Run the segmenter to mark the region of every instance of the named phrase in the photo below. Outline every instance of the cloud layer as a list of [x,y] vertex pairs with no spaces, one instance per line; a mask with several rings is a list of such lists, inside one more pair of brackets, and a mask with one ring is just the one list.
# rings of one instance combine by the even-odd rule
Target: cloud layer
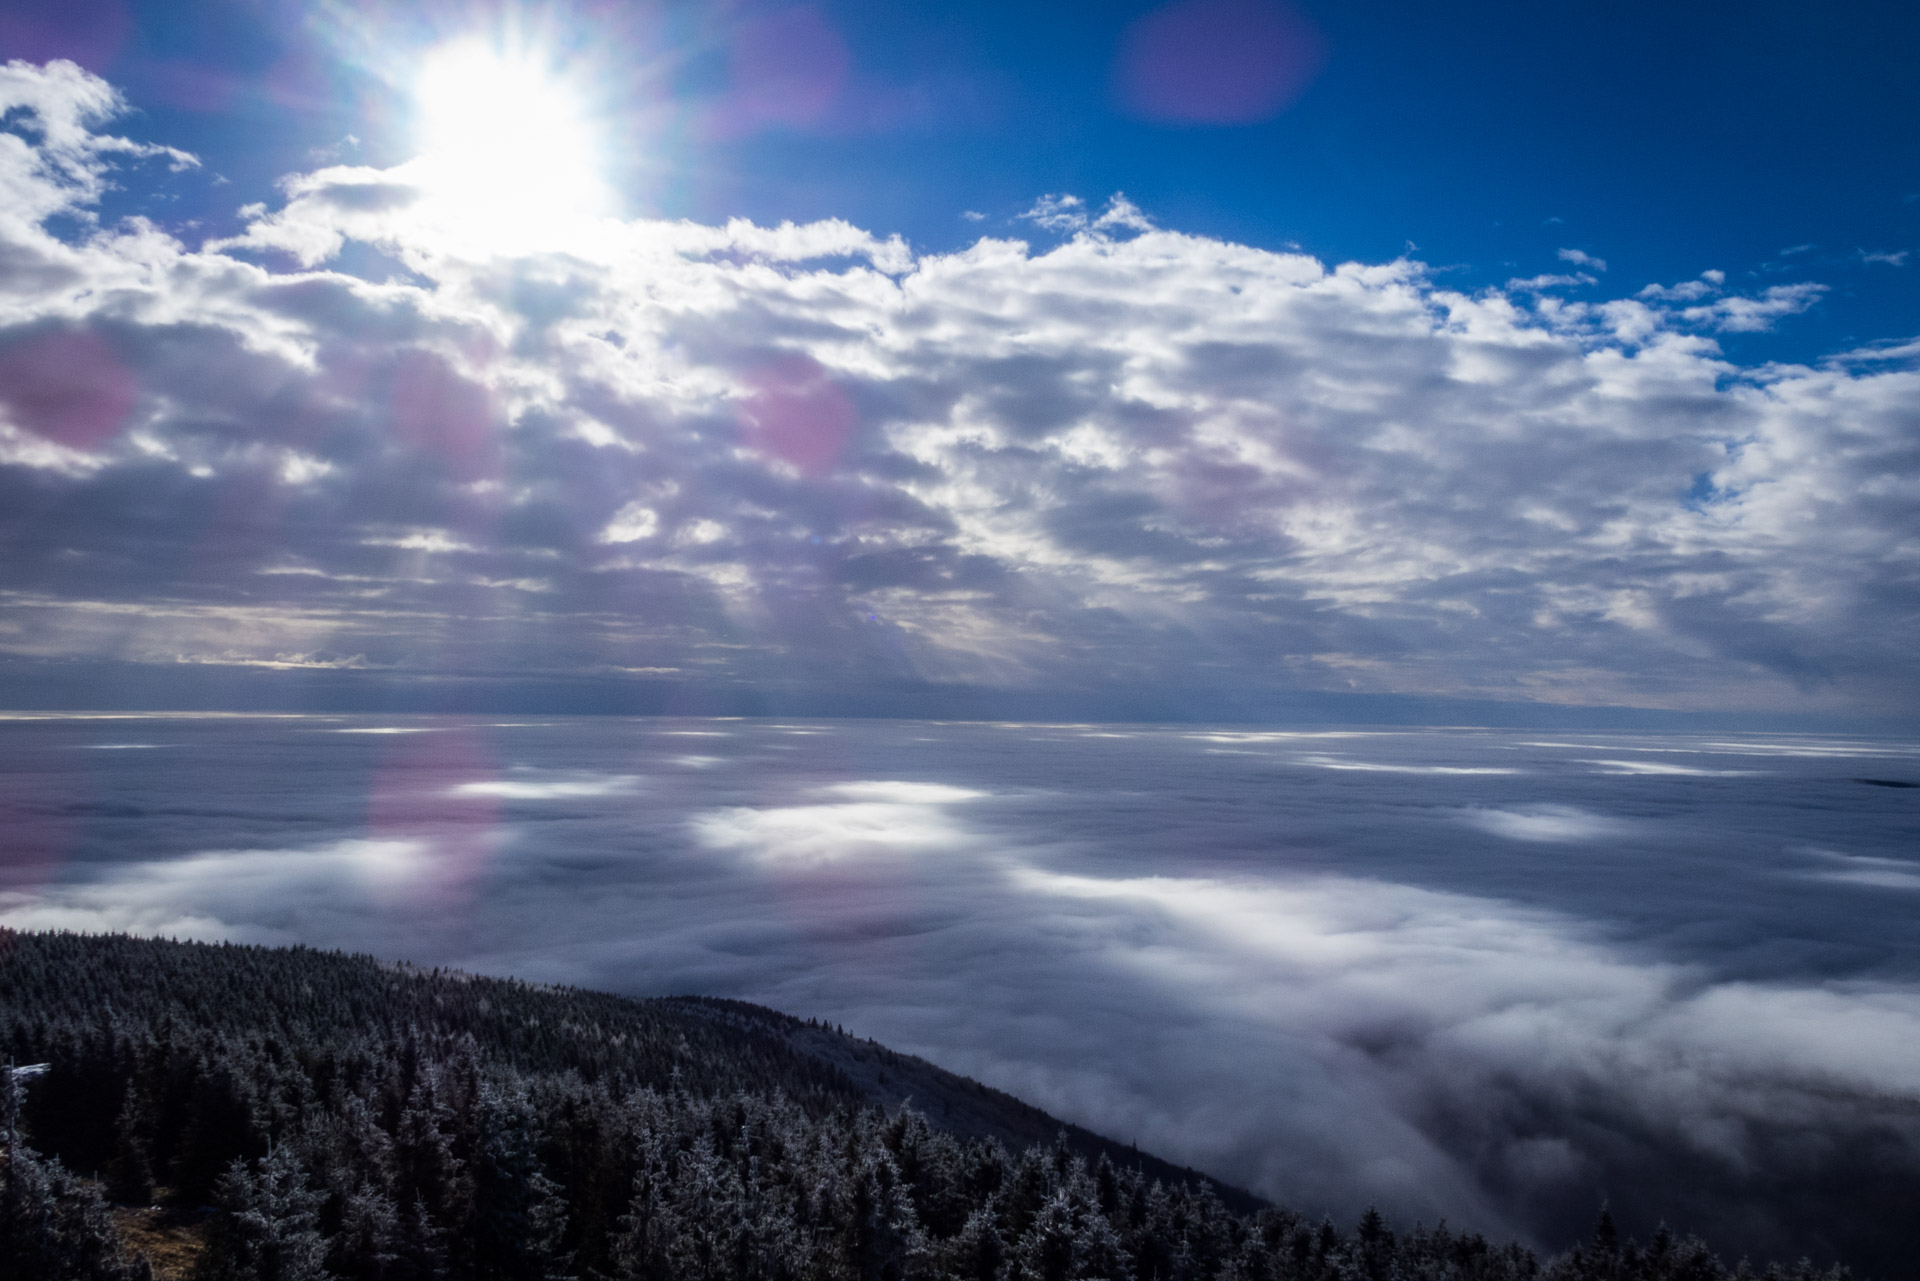
[[1066,198],[1039,207],[1044,246],[990,237],[957,254],[924,255],[851,226],[598,222],[491,244],[409,169],[331,168],[292,177],[236,238],[193,246],[149,223],[97,226],[88,213],[106,184],[137,185],[188,161],[103,134],[114,92],[74,67],[13,64],[0,87],[0,528],[7,609],[0,644],[14,666],[86,659],[154,673],[191,667],[486,685],[564,676],[676,685],[856,691],[879,682],[1058,690],[1185,689],[1238,697],[1297,690],[1912,715],[1920,386],[1910,351],[1859,352],[1818,367],[1737,365],[1713,335],[1764,328],[1818,301],[1809,284],[1742,292],[1718,274],[1599,302],[1572,302],[1540,280],[1466,296],[1418,261],[1340,265],[1162,230],[1121,200],[1099,215]]
[[[740,996],[837,1023],[1011,1090],[1067,1118],[1316,1212],[1352,1217],[1372,1201],[1395,1214],[1563,1244],[1584,1232],[1603,1197],[1642,1235],[1662,1216],[1737,1253],[1842,1255],[1871,1275],[1900,1275],[1917,1242],[1905,1208],[1920,1185],[1919,1075],[1911,1049],[1920,1032],[1912,789],[1863,786],[1858,777],[1920,781],[1920,749],[1909,742],[1564,736],[1448,731],[1305,734],[1107,727],[589,719],[555,722],[138,719],[0,723],[0,923],[315,944],[630,992]],[[1621,773],[1618,760],[1688,761],[1690,774]]]

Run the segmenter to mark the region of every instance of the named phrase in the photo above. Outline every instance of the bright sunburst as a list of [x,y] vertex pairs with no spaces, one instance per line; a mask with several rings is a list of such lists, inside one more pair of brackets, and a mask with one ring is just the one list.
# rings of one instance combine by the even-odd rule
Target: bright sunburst
[[433,199],[462,231],[493,248],[517,247],[548,241],[556,234],[606,213],[609,202],[598,131],[580,91],[536,54],[506,54],[477,39],[443,46],[428,56],[415,83],[420,154],[417,166]]

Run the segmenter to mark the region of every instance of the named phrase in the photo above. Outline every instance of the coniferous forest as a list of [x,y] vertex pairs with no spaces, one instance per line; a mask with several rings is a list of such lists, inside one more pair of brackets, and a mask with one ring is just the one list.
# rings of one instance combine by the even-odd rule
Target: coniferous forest
[[[1646,1245],[1622,1239],[1603,1210],[1592,1239],[1554,1258],[1440,1226],[1392,1227],[1371,1211],[1350,1229],[1300,1215],[1055,1120],[1003,1094],[837,1030],[732,1001],[629,999],[306,950],[0,931],[0,1052],[13,1066],[0,1083],[0,1277],[25,1281],[553,1281],[919,1281],[1078,1281],[1748,1281],[1754,1269],[1724,1264],[1702,1241],[1661,1230]],[[1805,1263],[1764,1269],[1771,1279],[1841,1278]]]

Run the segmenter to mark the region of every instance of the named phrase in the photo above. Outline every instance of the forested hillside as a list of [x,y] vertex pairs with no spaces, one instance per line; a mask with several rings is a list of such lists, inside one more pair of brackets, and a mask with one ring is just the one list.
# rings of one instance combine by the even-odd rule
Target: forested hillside
[[1734,1275],[1699,1242],[1661,1234],[1646,1248],[1619,1241],[1605,1220],[1591,1244],[1544,1264],[1526,1249],[1432,1227],[1396,1234],[1374,1214],[1346,1234],[1058,1122],[1002,1094],[833,1030],[736,1002],[627,999],[308,951],[0,931],[0,1055],[27,1068],[0,1082],[6,1125],[0,1184],[0,1277],[39,1278],[481,1281],[616,1278],[626,1281],[911,1281],[942,1276],[988,1281],[1415,1281],[1721,1281]]

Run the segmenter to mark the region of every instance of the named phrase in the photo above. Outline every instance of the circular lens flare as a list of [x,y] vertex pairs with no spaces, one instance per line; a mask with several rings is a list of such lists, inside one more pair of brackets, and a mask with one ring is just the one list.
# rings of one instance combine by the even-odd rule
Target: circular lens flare
[[415,85],[421,153],[417,165],[427,194],[452,224],[495,249],[546,244],[607,212],[609,202],[597,129],[577,88],[537,55],[506,55],[479,40],[446,45],[427,56]]

